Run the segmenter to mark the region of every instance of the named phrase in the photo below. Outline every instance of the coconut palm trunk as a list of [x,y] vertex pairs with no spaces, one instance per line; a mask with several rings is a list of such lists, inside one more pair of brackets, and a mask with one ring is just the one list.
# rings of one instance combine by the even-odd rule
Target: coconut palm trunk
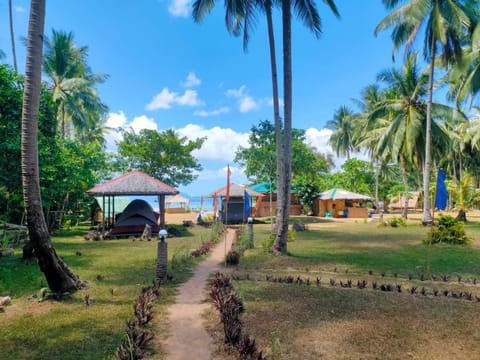
[[423,223],[428,224],[432,223],[432,217],[430,209],[430,192],[429,194],[430,185],[431,152],[431,122],[432,114],[433,92],[434,73],[435,63],[435,39],[433,33],[432,34],[430,52],[429,77],[427,106],[425,140],[425,154],[423,178],[424,197],[423,216]]
[[29,235],[40,269],[44,274],[51,291],[58,293],[76,290],[81,286],[80,280],[57,255],[50,238],[43,211],[40,191],[38,153],[38,116],[40,99],[42,56],[46,0],[32,0],[31,4],[28,33],[24,88],[24,95],[22,113],[21,157],[22,177],[27,224]]
[[14,70],[18,73],[17,59],[16,56],[15,39],[14,35],[13,20],[12,1],[13,0],[9,0],[8,6],[9,8],[9,12],[10,32],[11,42],[12,52],[12,56],[13,60]]
[[284,152],[282,134],[282,125],[280,115],[279,105],[278,82],[276,57],[273,24],[271,10],[271,5],[266,10],[267,23],[270,53],[270,58],[272,81],[273,104],[274,112],[274,120],[276,140],[276,159],[277,171],[276,175],[277,193],[277,207],[284,202],[283,197],[283,192],[277,190],[283,187],[283,177],[279,175],[283,174],[284,156]]
[[278,190],[279,196],[282,201],[277,207],[278,211],[277,216],[277,232],[275,241],[272,248],[273,253],[285,254],[287,250],[288,224],[290,203],[291,151],[292,108],[292,72],[291,49],[291,0],[283,0],[282,5],[283,50],[284,88],[284,155],[282,173],[279,174],[283,181],[282,186],[278,186]]
[[407,176],[406,165],[405,157],[401,152],[400,154],[400,162],[402,175],[402,179],[404,184],[404,205],[402,209],[402,218],[407,219],[408,217],[408,200],[409,202],[408,195],[408,180]]

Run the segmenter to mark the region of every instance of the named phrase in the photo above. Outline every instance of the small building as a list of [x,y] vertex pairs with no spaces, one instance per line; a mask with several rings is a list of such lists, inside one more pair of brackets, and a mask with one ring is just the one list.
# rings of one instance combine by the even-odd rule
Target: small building
[[407,209],[410,210],[414,210],[420,208],[419,202],[421,198],[421,192],[408,192],[407,196],[407,200],[405,197],[405,194],[399,194],[390,199],[390,202],[388,206],[391,210],[401,210],[405,208],[406,200],[408,201],[407,205]]
[[[262,193],[262,196],[256,199],[256,205],[254,209],[254,217],[261,217],[276,216],[277,202],[277,194],[276,187],[274,183],[267,182],[263,182],[249,187],[253,190]],[[302,214],[302,207],[298,198],[296,194],[296,190],[292,187],[290,197],[290,215],[296,216]]]
[[329,217],[367,218],[369,214],[366,202],[372,200],[372,198],[366,195],[360,194],[337,188],[332,189],[320,194],[314,202],[314,213],[316,216]]
[[166,210],[165,208],[166,213],[171,213],[169,214],[178,213],[185,213],[186,211],[186,206],[189,204],[190,200],[185,198],[178,194],[173,196],[169,197],[165,200],[166,206]]
[[[252,215],[252,198],[262,196],[262,194],[246,187],[234,183],[230,183],[228,191],[229,196],[227,201],[227,186],[205,195],[205,198],[211,198],[219,200],[220,205],[219,214],[218,214],[222,222],[230,224],[246,222],[248,217]],[[248,193],[248,197],[244,195]]]

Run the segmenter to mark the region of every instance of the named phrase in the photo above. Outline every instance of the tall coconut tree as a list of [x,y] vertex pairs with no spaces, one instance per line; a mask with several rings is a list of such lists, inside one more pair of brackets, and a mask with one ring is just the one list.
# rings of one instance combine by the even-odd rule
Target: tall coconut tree
[[16,54],[15,39],[14,34],[13,17],[12,0],[9,0],[8,5],[9,13],[10,33],[11,40],[12,54],[14,68],[16,72],[18,72],[17,59]]
[[[293,6],[297,14],[308,28],[318,37],[322,31],[321,20],[313,1],[284,0],[282,1],[283,65],[284,105],[284,166],[280,175],[284,180],[282,184],[283,188],[278,190],[284,193],[284,200],[279,209],[277,231],[277,235],[272,248],[272,253],[285,254],[287,250],[288,222],[289,218],[291,185],[291,166],[292,150],[291,143],[292,121],[292,62],[291,39],[291,8]],[[324,3],[328,5],[332,12],[338,17],[339,13],[333,0],[323,0]]]
[[[318,37],[321,33],[321,21],[314,2],[310,1],[293,1],[288,0],[282,2],[283,57],[284,91],[284,130],[282,136],[280,130],[281,126],[279,115],[275,117],[277,136],[277,180],[278,184],[277,191],[278,196],[277,217],[277,235],[272,251],[276,253],[286,253],[290,204],[291,170],[292,90],[291,45],[291,7],[294,6],[296,13],[308,28],[312,30]],[[274,89],[274,102],[279,98],[275,95],[276,73],[276,62],[274,56],[273,27],[270,16],[273,2],[245,0],[236,1],[225,0],[226,13],[225,17],[227,29],[237,34],[241,28],[240,23],[244,20],[244,45],[248,38],[248,29],[255,9],[261,8],[267,13],[267,24],[269,28],[270,50],[272,69],[272,82]],[[196,21],[200,21],[214,6],[214,0],[196,0],[193,5],[193,16]],[[340,16],[333,0],[323,0],[331,9],[335,15]],[[279,105],[274,103],[274,111],[279,111]]]
[[40,98],[43,39],[45,15],[45,0],[32,0],[31,2],[27,43],[27,48],[24,87],[24,94],[22,110],[21,162],[25,209],[30,241],[33,247],[40,269],[44,274],[50,288],[53,292],[62,293],[77,290],[81,285],[80,280],[58,256],[52,244],[44,216],[40,191],[38,155],[38,118]]
[[352,110],[345,106],[341,106],[335,113],[332,120],[328,121],[326,125],[327,128],[333,131],[333,132],[329,139],[329,143],[333,150],[336,152],[337,156],[345,156],[350,160],[350,154],[355,148],[354,139],[355,127],[354,122],[356,114]]
[[381,21],[375,29],[375,34],[392,27],[391,35],[394,46],[394,53],[402,44],[408,50],[424,28],[424,55],[429,64],[429,80],[427,102],[425,132],[425,151],[423,171],[423,186],[424,198],[423,223],[432,223],[432,218],[430,207],[430,198],[429,193],[431,158],[431,135],[433,92],[435,61],[436,56],[440,54],[445,67],[454,55],[459,61],[461,55],[461,37],[471,24],[471,13],[468,6],[471,0],[383,0],[384,5],[389,9],[395,9]]
[[87,64],[88,50],[87,46],[77,47],[72,32],[68,32],[52,30],[52,37],[45,40],[44,72],[51,79],[53,88],[53,98],[57,105],[57,122],[63,137],[71,136],[75,133],[77,134],[88,128],[92,119],[98,119],[107,111],[107,107],[100,101],[95,88],[96,84],[106,81],[107,75],[103,74],[94,74]]
[[[269,46],[273,105],[276,140],[276,156],[277,160],[276,165],[277,169],[276,174],[276,185],[282,188],[283,180],[280,176],[283,172],[283,139],[282,132],[283,126],[280,116],[277,66],[275,40],[273,25],[272,14],[273,2],[270,0],[245,0],[240,2],[228,0],[225,1],[226,13],[226,26],[228,31],[234,35],[238,35],[243,32],[243,43],[244,51],[247,51],[251,31],[254,26],[254,19],[257,11],[264,12],[266,17]],[[209,2],[202,0],[196,0],[193,4],[193,9],[192,14],[195,21],[202,21],[206,13],[210,11],[213,7],[213,2]],[[277,204],[283,204],[284,193],[277,193]]]

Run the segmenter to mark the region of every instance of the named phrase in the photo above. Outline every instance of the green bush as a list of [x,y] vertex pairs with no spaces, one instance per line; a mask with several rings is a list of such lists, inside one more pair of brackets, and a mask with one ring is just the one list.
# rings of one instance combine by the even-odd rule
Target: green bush
[[388,224],[392,227],[396,227],[403,226],[403,227],[407,226],[406,220],[405,219],[400,217],[401,218],[398,218],[394,217],[390,219]]
[[271,234],[266,240],[262,242],[262,248],[265,252],[269,252],[274,243],[275,239],[276,238],[272,235]]
[[434,225],[433,230],[427,237],[424,241],[424,243],[429,243],[430,239],[432,244],[441,243],[445,243],[461,245],[467,244],[472,240],[466,235],[463,222],[458,221],[453,217],[449,215],[440,215],[438,221],[437,225]]

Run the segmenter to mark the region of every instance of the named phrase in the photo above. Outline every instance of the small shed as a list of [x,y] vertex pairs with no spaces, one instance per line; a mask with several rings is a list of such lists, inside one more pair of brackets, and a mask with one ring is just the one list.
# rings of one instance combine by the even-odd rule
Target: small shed
[[181,196],[181,195],[178,194],[167,198],[165,202],[166,204],[166,213],[185,213],[186,211],[186,207],[190,202],[190,200]]
[[333,217],[364,218],[368,218],[368,209],[365,202],[373,200],[370,196],[356,193],[337,188],[334,188],[320,194],[314,202],[314,212],[316,216]]
[[[272,216],[276,213],[277,205],[277,193],[276,186],[275,182],[264,182],[256,184],[249,187],[254,190],[263,194],[264,196],[257,198],[257,201],[255,209],[255,217],[261,217]],[[296,193],[296,189],[292,187],[290,194],[290,215],[302,215],[302,207]]]
[[104,226],[108,227],[113,226],[115,210],[106,204],[111,204],[114,208],[115,202],[115,196],[158,196],[160,219],[160,226],[163,227],[165,223],[165,196],[179,194],[178,190],[140,171],[132,171],[89,189],[86,193],[93,196],[98,196],[102,198],[103,220]]
[[421,197],[421,192],[408,192],[407,199],[405,197],[405,194],[402,195],[400,194],[390,199],[389,208],[393,210],[401,210],[405,208],[406,199],[408,201],[407,209],[412,210],[418,209],[420,207],[419,205],[419,201]]
[[[245,210],[248,208],[251,212],[251,198],[262,196],[263,194],[248,188],[234,183],[230,183],[229,190],[229,200],[226,199],[227,191],[227,186],[210,193],[205,196],[207,198],[213,198],[217,197],[221,199],[220,217],[224,223],[237,223],[246,222],[248,217]],[[245,193],[247,193],[249,199],[246,200]],[[250,199],[250,203],[246,203]]]

